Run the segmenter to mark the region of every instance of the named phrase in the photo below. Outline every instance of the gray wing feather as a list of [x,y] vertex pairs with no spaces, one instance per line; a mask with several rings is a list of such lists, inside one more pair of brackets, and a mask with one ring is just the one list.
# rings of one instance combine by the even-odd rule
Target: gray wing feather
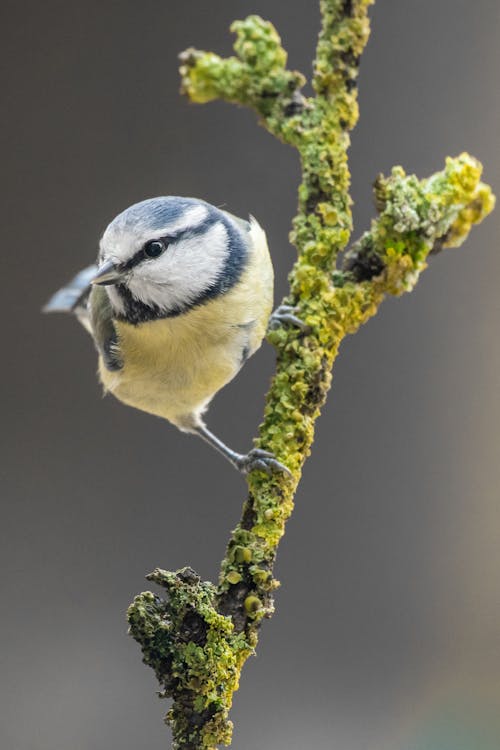
[[123,365],[121,358],[118,340],[113,320],[113,311],[107,294],[104,288],[100,286],[93,286],[90,294],[88,308],[93,338],[99,353],[100,353],[107,369],[111,371],[115,371],[121,369]]
[[113,322],[113,312],[105,288],[98,286],[92,286],[91,281],[97,270],[97,265],[92,265],[79,272],[69,283],[54,294],[43,308],[43,312],[65,312],[75,314],[79,321],[93,337],[95,345],[103,360],[107,369],[114,371],[121,369],[122,365],[116,331]]

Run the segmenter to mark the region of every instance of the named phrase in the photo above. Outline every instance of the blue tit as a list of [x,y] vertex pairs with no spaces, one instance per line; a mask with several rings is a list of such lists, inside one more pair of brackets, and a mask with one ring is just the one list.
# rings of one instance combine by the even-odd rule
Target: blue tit
[[[273,289],[273,269],[264,232],[255,219],[242,220],[201,200],[169,196],[145,200],[126,209],[111,222],[101,238],[98,264],[86,268],[49,300],[44,310],[73,312],[92,336],[98,352],[98,373],[104,389],[126,404],[166,419],[184,432],[197,434],[214,447],[244,474],[258,468],[265,471],[288,470],[267,451],[255,449],[246,454],[236,453],[205,427],[203,416],[214,395],[235,376],[245,362],[261,345],[272,309]],[[281,310],[282,322],[294,322],[289,308]],[[279,308],[273,323],[280,322]]]

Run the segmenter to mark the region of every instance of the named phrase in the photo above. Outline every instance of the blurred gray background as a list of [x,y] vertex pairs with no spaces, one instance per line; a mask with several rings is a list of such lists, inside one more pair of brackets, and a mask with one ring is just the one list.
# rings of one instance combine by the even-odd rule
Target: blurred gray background
[[[143,576],[157,565],[172,569],[191,563],[205,578],[215,578],[230,528],[237,522],[246,489],[241,477],[203,443],[100,394],[92,342],[73,319],[38,312],[50,293],[95,257],[98,239],[110,218],[134,201],[160,194],[196,195],[244,216],[252,212],[267,230],[276,267],[278,299],[295,255],[287,240],[299,176],[297,155],[258,127],[251,112],[219,103],[194,107],[178,95],[177,53],[189,45],[230,53],[229,22],[253,12],[274,21],[290,54],[290,65],[309,73],[319,22],[317,1],[239,0],[143,0],[3,0],[1,10],[3,191],[2,290],[3,315],[1,493],[1,563],[2,577],[0,739],[1,750],[158,750],[169,747],[169,731],[161,722],[168,705],[156,699],[153,673],[141,663],[138,645],[126,635],[125,611],[133,596],[147,586]],[[499,210],[462,247],[434,259],[414,294],[388,301],[375,319],[344,345],[335,369],[333,393],[319,423],[316,441],[278,558],[277,615],[263,627],[257,656],[247,663],[232,714],[237,750],[492,750],[500,745],[500,461],[498,453],[500,356],[499,331]],[[485,179],[500,190],[499,130],[500,6],[495,0],[380,0],[372,10],[373,34],[363,60],[360,81],[361,120],[353,136],[351,157],[356,235],[366,228],[373,213],[370,187],[375,175],[399,163],[423,177],[442,167],[444,157],[467,149],[485,162]],[[267,344],[213,403],[208,424],[237,449],[247,449],[256,430],[273,364],[273,350]]]

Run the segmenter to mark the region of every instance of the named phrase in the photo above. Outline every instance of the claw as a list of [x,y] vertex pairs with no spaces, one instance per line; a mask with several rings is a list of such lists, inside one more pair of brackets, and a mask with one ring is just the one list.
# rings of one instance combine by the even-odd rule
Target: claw
[[256,448],[254,448],[247,454],[240,455],[234,462],[236,466],[242,473],[247,474],[253,471],[259,470],[271,475],[275,471],[281,471],[291,476],[289,469],[277,460],[271,452]]
[[271,315],[269,320],[268,327],[269,330],[274,330],[283,325],[284,324],[288,324],[296,327],[305,332],[309,331],[310,327],[294,314],[297,310],[296,307],[288,305],[280,305]]

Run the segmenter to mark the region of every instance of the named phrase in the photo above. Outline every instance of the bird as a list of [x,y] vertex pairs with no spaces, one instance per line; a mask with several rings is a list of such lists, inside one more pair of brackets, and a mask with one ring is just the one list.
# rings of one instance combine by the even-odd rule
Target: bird
[[98,353],[98,374],[104,389],[123,403],[167,420],[183,432],[196,434],[213,447],[245,475],[257,469],[268,473],[289,471],[271,452],[255,447],[245,454],[234,451],[207,428],[203,417],[214,395],[234,378],[246,361],[260,346],[268,328],[286,324],[303,325],[291,306],[281,305],[273,312],[273,268],[265,233],[255,218],[241,219],[200,199],[174,196],[164,196],[144,200],[119,213],[106,228],[100,241],[97,263],[85,268],[48,300],[44,312],[72,312],[92,337]]

